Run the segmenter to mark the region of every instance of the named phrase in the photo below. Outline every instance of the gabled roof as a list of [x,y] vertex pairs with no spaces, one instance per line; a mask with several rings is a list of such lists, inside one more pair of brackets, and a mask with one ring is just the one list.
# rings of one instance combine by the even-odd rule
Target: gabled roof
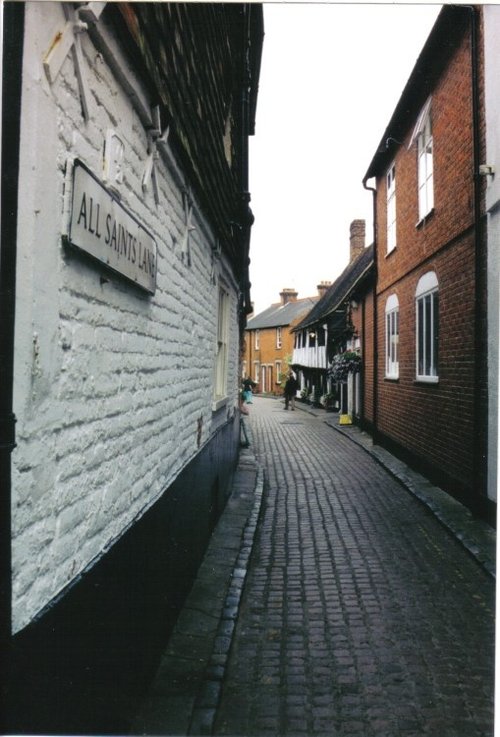
[[342,306],[353,290],[369,272],[373,265],[374,261],[374,249],[373,244],[363,250],[361,254],[345,268],[341,274],[328,289],[323,296],[298,325],[294,327],[294,331],[300,330],[324,320]]
[[289,302],[284,305],[280,303],[275,303],[262,312],[249,320],[246,327],[247,330],[262,329],[289,325],[311,309],[320,297],[311,297]]
[[394,156],[395,147],[403,141],[435,86],[452,55],[460,45],[464,33],[470,21],[473,10],[471,6],[445,5],[440,12],[413,69],[366,173],[363,179],[364,182],[380,173]]

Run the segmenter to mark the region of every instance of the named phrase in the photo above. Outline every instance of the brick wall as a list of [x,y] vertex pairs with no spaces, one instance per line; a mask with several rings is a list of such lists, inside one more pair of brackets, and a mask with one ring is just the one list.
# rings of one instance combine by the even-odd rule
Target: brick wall
[[[98,557],[153,504],[233,412],[237,400],[238,346],[237,289],[225,260],[214,264],[211,247],[215,238],[194,200],[190,267],[181,259],[180,244],[185,227],[181,188],[187,184],[173,157],[161,157],[157,163],[160,203],[156,206],[151,187],[144,193],[141,186],[148,148],[147,133],[128,92],[122,88],[100,52],[85,33],[81,36],[85,69],[90,85],[90,121],[83,122],[72,54],[68,55],[55,82],[49,86],[41,62],[56,32],[64,26],[63,7],[55,3],[27,4],[21,147],[16,328],[14,407],[17,418],[17,446],[13,454],[13,628],[18,630]],[[124,180],[120,190],[123,204],[151,231],[158,245],[157,291],[151,298],[61,244],[66,231],[72,158],[79,157],[99,177],[101,173],[106,129],[113,128],[125,143]],[[228,360],[228,403],[217,413],[212,413],[212,387],[215,357],[219,274],[230,294],[230,334]],[[147,103],[147,93],[122,58],[110,28],[105,31],[128,82]]]
[[[259,348],[255,349],[255,330],[245,332],[245,347],[244,359],[246,363],[247,373],[253,380],[255,376],[254,364],[257,360],[260,366],[272,367],[272,393],[282,394],[282,388],[277,380],[275,361],[281,361],[282,374],[287,371],[288,361],[292,359],[294,340],[294,336],[291,332],[291,326],[282,326],[281,331],[282,343],[281,348],[277,348],[276,335],[276,327],[259,330]],[[260,374],[260,381],[255,390],[260,392],[269,391],[269,384],[265,388],[262,383],[262,377]]]
[[387,256],[386,225],[386,191],[385,174],[377,180],[378,262],[378,288],[381,292],[402,273],[407,273],[433,254],[444,244],[458,236],[473,223],[473,160],[470,45],[467,37],[450,62],[432,95],[432,120],[434,144],[434,190],[435,212],[417,228],[418,219],[417,155],[416,144],[409,146],[414,125],[409,126],[408,134],[395,154],[396,174],[397,248]]
[[[473,469],[472,443],[474,420],[474,275],[472,238],[468,238],[436,257],[415,273],[401,279],[395,288],[388,290],[379,299],[378,341],[379,351],[378,370],[379,380],[377,426],[380,431],[427,462],[434,465],[462,484],[471,485]],[[430,269],[435,271],[439,281],[440,319],[439,360],[439,384],[420,384],[415,382],[415,291],[419,277]],[[398,296],[400,321],[399,346],[399,381],[385,380],[385,336],[384,313],[386,297],[394,293]]]
[[[378,179],[377,215],[378,219],[378,382],[377,427],[381,435],[423,462],[426,468],[434,468],[447,480],[449,490],[458,495],[470,494],[476,485],[474,451],[475,415],[478,400],[475,367],[475,321],[476,299],[475,282],[474,209],[470,42],[467,34],[441,76],[432,94],[432,112],[434,167],[434,212],[423,222],[418,224],[416,144],[409,146],[413,125],[396,153],[397,247],[391,254],[386,254],[386,192],[385,175]],[[439,383],[429,384],[416,382],[415,291],[419,278],[428,271],[435,271],[439,285]],[[385,303],[390,294],[396,294],[399,302],[399,380],[385,380]]]

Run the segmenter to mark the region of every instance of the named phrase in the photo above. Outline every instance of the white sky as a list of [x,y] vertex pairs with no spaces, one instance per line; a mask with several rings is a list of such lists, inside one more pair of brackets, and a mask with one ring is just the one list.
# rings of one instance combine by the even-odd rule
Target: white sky
[[388,5],[292,3],[264,3],[264,45],[256,117],[256,135],[250,139],[250,181],[251,205],[255,218],[251,239],[251,293],[256,315],[278,300],[282,287],[294,287],[301,298],[317,294],[316,285],[323,280],[333,281],[347,264],[349,257],[349,227],[352,220],[363,217],[367,224],[367,244],[372,242],[372,195],[363,189],[362,181],[394,109],[442,5]]

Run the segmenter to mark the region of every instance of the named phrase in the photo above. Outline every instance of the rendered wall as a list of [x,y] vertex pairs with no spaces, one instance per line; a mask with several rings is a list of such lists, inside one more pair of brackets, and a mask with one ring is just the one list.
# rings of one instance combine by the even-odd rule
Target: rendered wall
[[488,420],[488,496],[496,501],[498,482],[497,474],[498,438],[498,380],[499,346],[498,340],[499,330],[499,282],[500,274],[498,245],[500,241],[500,178],[498,174],[500,165],[500,132],[498,124],[500,117],[500,102],[497,91],[500,72],[500,61],[498,55],[500,40],[500,9],[492,4],[483,6],[485,50],[485,93],[486,115],[486,164],[495,168],[495,176],[487,176],[486,205],[488,216],[488,378],[489,397]]
[[[17,284],[14,408],[17,419],[17,446],[13,454],[13,630],[19,630],[84,571],[91,566],[147,511],[234,412],[237,396],[238,335],[237,290],[228,266],[213,257],[215,239],[194,201],[191,236],[191,267],[183,260],[180,246],[186,229],[181,190],[188,185],[171,154],[156,161],[160,203],[156,206],[151,186],[144,192],[141,185],[148,153],[148,135],[129,91],[124,89],[87,33],[81,34],[83,62],[90,89],[88,122],[82,116],[73,55],[69,52],[55,81],[49,85],[41,61],[65,19],[60,3],[26,3],[26,36],[23,84]],[[158,244],[157,292],[151,297],[64,245],[70,203],[73,159],[79,157],[99,178],[102,174],[104,140],[111,127],[124,142],[123,183],[119,187],[122,203],[149,229]],[[212,393],[217,333],[218,277],[230,294],[228,373],[228,401],[213,413]],[[123,57],[110,28],[102,29],[119,66],[146,111],[151,107],[146,92]]]

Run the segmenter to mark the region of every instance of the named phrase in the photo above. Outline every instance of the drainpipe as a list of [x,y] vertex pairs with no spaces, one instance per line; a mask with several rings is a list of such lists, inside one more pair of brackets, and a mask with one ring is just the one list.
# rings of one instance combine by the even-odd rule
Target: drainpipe
[[[475,282],[474,351],[474,387],[481,387],[485,378],[481,369],[484,360],[486,346],[483,340],[483,313],[482,296],[485,292],[485,270],[482,263],[483,253],[483,228],[481,208],[482,190],[482,182],[480,174],[481,154],[480,122],[479,55],[478,11],[470,5],[471,68],[472,98],[473,160],[474,172],[474,218]],[[473,477],[478,480],[478,490],[481,497],[485,496],[485,467],[487,435],[487,425],[479,395],[474,399],[474,432]],[[472,499],[472,504],[478,512],[481,499]]]
[[374,283],[373,296],[373,379],[372,383],[373,387],[373,427],[372,434],[374,443],[377,441],[378,429],[377,421],[378,413],[378,304],[377,295],[378,273],[377,244],[377,234],[376,189],[367,185],[367,181],[368,177],[365,177],[362,183],[365,190],[372,192],[373,212],[373,244],[374,248],[373,285]]
[[[1,210],[0,281],[0,508],[0,642],[3,679],[9,680],[8,666],[10,662],[12,598],[11,586],[11,455],[15,445],[15,417],[13,411],[14,342],[18,195],[23,46],[24,34],[24,3],[9,2],[3,5],[3,24],[2,87]],[[2,683],[2,701],[6,698],[5,683]],[[2,703],[1,713],[5,716],[8,712]]]

